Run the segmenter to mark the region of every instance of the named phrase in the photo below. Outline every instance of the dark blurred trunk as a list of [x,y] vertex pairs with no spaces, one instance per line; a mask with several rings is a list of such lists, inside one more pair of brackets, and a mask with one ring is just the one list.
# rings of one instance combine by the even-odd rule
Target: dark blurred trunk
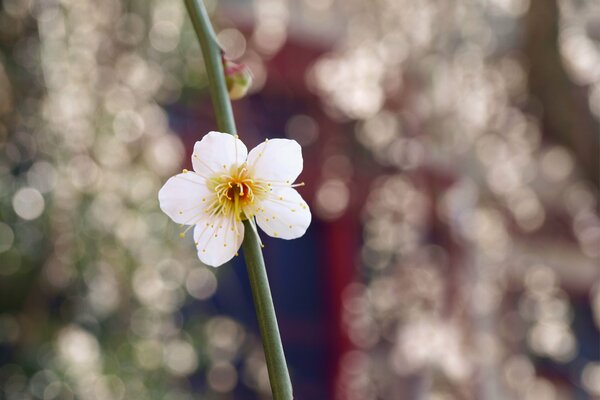
[[588,89],[574,84],[569,78],[562,63],[558,45],[558,36],[559,12],[557,0],[531,0],[530,7],[525,21],[526,25],[525,51],[529,64],[529,88],[531,96],[531,104],[535,111],[539,111],[545,138],[570,148],[577,160],[577,164],[598,189],[600,169],[598,158],[600,147],[600,133],[598,121],[591,114],[587,99]]

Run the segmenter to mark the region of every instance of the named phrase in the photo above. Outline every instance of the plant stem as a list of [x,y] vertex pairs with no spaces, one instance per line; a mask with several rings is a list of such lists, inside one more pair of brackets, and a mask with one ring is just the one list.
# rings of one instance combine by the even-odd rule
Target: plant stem
[[291,381],[289,375],[279,332],[278,325],[270,290],[268,279],[261,248],[257,240],[257,234],[247,219],[244,223],[245,232],[242,246],[246,263],[264,349],[272,392],[274,400],[289,400],[293,398]]
[[[245,259],[265,355],[271,388],[274,400],[293,400],[292,388],[279,331],[264,261],[257,233],[247,219],[244,223],[245,231],[242,247]],[[232,134],[237,133],[228,91],[226,87],[220,49],[206,10],[202,0],[185,0],[186,7],[199,40],[206,68],[211,96],[219,130]]]
[[210,93],[217,120],[217,126],[223,132],[235,135],[237,131],[229,96],[225,81],[221,55],[221,49],[219,45],[216,41],[216,35],[211,24],[206,9],[202,0],[185,0],[186,7],[199,41],[207,73]]

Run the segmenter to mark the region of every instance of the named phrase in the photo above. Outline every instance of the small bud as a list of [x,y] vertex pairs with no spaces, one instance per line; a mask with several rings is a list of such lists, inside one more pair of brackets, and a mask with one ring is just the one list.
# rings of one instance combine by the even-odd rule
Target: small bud
[[252,76],[249,68],[244,64],[238,64],[224,58],[223,59],[223,64],[225,75],[225,79],[230,98],[234,100],[243,98],[251,86],[252,82]]

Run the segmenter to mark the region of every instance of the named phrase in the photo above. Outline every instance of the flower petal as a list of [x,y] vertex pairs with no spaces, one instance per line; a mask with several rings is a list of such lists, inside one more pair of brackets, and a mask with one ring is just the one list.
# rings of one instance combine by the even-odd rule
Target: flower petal
[[171,218],[176,223],[188,225],[195,225],[205,214],[205,208],[215,194],[209,190],[204,179],[195,173],[190,171],[173,176],[165,183],[158,193],[158,197],[161,210]]
[[244,234],[244,226],[242,222],[237,220],[219,215],[212,218],[210,220],[197,225],[194,229],[194,240],[196,244],[199,258],[202,262],[209,266],[218,267],[234,257],[241,245]]
[[252,174],[255,178],[273,182],[286,183],[290,184],[294,182],[303,169],[303,160],[300,146],[295,140],[281,139],[271,139],[260,144],[250,151],[248,158],[248,167]]
[[232,135],[224,133],[211,131],[207,134],[199,141],[195,143],[192,159],[193,168],[198,174],[209,178],[222,173],[228,173],[233,165],[237,167],[245,162],[248,154],[246,146],[238,139]]
[[295,189],[289,188],[283,188],[269,193],[267,198],[261,201],[256,208],[255,216],[258,226],[270,236],[286,239],[294,239],[304,235],[311,221],[311,213],[306,203]]

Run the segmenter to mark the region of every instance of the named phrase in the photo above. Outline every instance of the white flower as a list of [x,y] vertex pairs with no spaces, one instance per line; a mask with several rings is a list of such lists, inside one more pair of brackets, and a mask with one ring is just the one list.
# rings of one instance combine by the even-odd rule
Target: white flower
[[306,203],[294,188],[303,184],[293,184],[302,170],[303,162],[300,145],[295,141],[284,139],[267,140],[248,152],[246,146],[235,136],[218,132],[210,132],[196,143],[192,157],[193,171],[183,170],[183,173],[171,177],[160,190],[158,196],[161,209],[176,223],[190,226],[187,230],[194,228],[194,239],[200,260],[206,264],[216,267],[226,262],[236,255],[244,236],[243,220],[249,219],[254,228],[254,222],[270,236],[286,239],[298,238],[304,234],[311,221],[311,213]]

